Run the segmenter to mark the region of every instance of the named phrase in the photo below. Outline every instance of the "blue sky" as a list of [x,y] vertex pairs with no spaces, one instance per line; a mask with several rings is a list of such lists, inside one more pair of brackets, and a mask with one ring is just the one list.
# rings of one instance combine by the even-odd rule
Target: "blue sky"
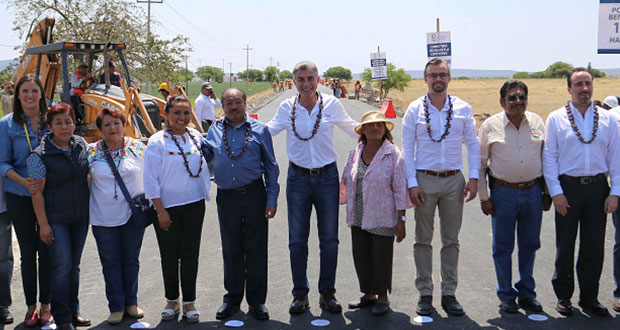
[[[264,0],[260,1],[240,0],[215,1],[165,0],[163,4],[152,4],[152,14],[162,25],[155,28],[157,33],[168,38],[180,33],[190,38],[194,51],[190,56],[190,69],[206,64],[221,67],[223,58],[227,72],[231,61],[233,72],[245,70],[247,53],[241,49],[248,44],[253,49],[250,53],[250,64],[255,68],[264,69],[273,57],[273,65],[280,61],[280,69],[292,70],[293,65],[302,60],[315,61],[321,73],[330,67],[340,65],[358,73],[370,64],[369,53],[376,51],[378,44],[387,54],[388,61],[408,70],[421,70],[426,62],[426,32],[436,31],[436,18],[440,19],[441,31],[452,31],[452,67],[462,69],[502,69],[530,71],[541,71],[556,60],[564,61],[577,66],[585,66],[589,61],[596,68],[620,68],[620,55],[597,55],[598,12],[599,0],[524,0],[516,1],[494,0],[442,0],[420,1],[392,0],[370,1],[332,0],[294,1]],[[0,20],[8,24],[0,27],[0,60],[10,59],[20,55],[9,46],[21,43],[11,28],[13,13],[2,4]]]

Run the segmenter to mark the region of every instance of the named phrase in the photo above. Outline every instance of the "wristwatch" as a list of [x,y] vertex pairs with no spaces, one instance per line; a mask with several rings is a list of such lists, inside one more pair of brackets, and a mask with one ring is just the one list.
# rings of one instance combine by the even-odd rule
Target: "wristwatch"
[[398,217],[397,219],[401,221],[406,222],[406,216],[398,216]]

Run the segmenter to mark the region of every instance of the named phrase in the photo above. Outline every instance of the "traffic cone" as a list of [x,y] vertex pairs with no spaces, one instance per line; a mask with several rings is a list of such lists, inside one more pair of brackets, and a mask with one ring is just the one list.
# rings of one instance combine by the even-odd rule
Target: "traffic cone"
[[258,120],[258,114],[249,114],[249,116],[257,120]]
[[381,110],[384,114],[386,118],[396,118],[396,114],[391,99],[384,99]]

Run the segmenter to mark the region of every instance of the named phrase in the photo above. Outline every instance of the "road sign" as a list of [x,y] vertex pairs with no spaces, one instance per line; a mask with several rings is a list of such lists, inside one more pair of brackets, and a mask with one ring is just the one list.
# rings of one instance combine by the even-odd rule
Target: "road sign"
[[376,53],[370,53],[372,80],[383,80],[388,78],[387,69],[386,52],[378,52]]
[[599,54],[609,54],[620,53],[620,1],[600,0],[599,11],[598,51]]
[[440,58],[446,61],[449,67],[451,66],[451,34],[448,30],[443,32],[431,32],[427,33],[427,54],[428,60],[435,58]]

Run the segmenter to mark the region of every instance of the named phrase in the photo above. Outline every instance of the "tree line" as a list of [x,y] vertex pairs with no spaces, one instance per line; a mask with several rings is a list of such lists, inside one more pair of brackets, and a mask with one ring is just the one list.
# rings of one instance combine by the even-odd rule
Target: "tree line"
[[[524,71],[518,72],[513,75],[513,79],[523,79],[532,78],[536,79],[549,78],[565,78],[568,74],[574,67],[573,65],[560,61],[558,61],[550,65],[546,70],[537,72],[529,73]],[[599,70],[592,67],[590,62],[588,63],[587,70],[591,73],[593,77],[597,78],[606,77],[605,73]]]

